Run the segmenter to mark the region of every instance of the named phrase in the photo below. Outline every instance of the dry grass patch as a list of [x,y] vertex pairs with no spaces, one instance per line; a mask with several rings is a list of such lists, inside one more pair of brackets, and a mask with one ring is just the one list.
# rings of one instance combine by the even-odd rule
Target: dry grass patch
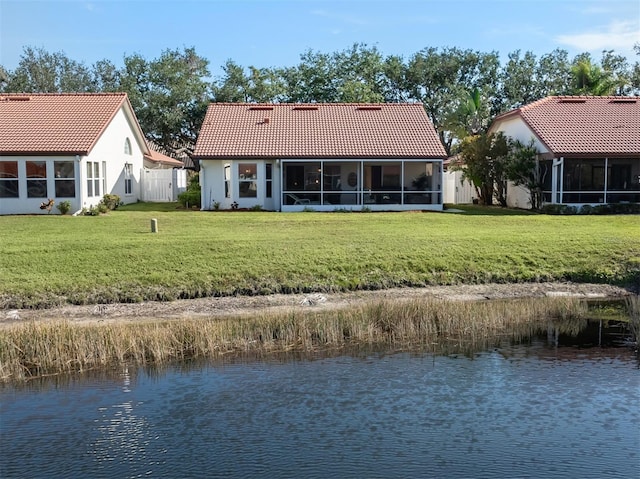
[[555,327],[574,335],[583,325],[587,310],[586,303],[574,298],[547,298],[478,302],[454,302],[436,299],[387,300],[371,302],[347,309],[334,311],[306,312],[291,311],[221,319],[193,319],[155,322],[78,325],[66,321],[19,324],[0,330],[0,378],[5,381],[22,380],[46,375],[84,371],[97,368],[126,364],[146,365],[186,359],[215,358],[228,354],[252,352],[311,351],[357,344],[420,345],[433,349],[441,345],[455,344],[462,349],[483,348],[491,342],[508,337],[516,339],[525,337],[551,321],[561,320]]

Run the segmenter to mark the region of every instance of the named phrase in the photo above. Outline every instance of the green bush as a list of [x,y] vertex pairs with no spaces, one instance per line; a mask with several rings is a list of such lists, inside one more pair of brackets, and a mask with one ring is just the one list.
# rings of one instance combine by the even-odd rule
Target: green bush
[[626,214],[640,214],[640,203],[618,203],[616,204],[603,204],[594,206],[590,205],[584,205],[579,208],[571,205],[555,204],[547,204],[542,207],[540,211],[545,214],[554,215],[573,215],[577,214],[584,215],[603,215]]
[[110,210],[115,210],[120,204],[120,198],[118,195],[112,194],[106,194],[103,196],[102,203]]
[[59,203],[58,203],[57,208],[60,212],[62,216],[68,214],[71,208],[71,204],[70,201],[66,200]]
[[188,186],[186,191],[178,195],[178,201],[183,207],[188,208],[195,206],[201,209],[201,190],[199,182],[199,175],[197,174],[190,178]]

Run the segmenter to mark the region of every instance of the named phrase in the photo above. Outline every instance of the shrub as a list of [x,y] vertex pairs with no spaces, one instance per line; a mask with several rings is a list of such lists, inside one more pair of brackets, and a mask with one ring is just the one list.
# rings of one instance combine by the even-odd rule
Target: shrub
[[63,216],[64,215],[68,214],[71,208],[71,204],[70,201],[66,200],[59,203],[58,202],[57,208],[60,212]]
[[186,191],[178,195],[178,201],[183,207],[187,208],[195,206],[199,208],[201,207],[201,190],[199,182],[199,175],[197,174],[191,177],[188,185]]
[[107,208],[109,210],[115,210],[120,204],[120,199],[119,195],[113,194],[105,194],[103,197],[102,202]]
[[545,214],[554,215],[572,215],[576,214],[587,215],[600,215],[623,214],[640,214],[640,204],[636,203],[618,203],[616,204],[603,204],[594,206],[590,205],[584,205],[579,208],[571,205],[555,204],[547,204],[542,207],[540,211]]
[[250,208],[249,207],[250,211],[262,211],[262,206],[260,204],[256,204]]

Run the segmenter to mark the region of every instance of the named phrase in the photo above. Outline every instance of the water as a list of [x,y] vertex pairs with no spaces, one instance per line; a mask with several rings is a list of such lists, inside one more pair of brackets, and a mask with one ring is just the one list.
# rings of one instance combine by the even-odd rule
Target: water
[[280,360],[178,365],[158,371],[128,368],[117,372],[62,378],[0,390],[0,478],[247,477],[321,478],[330,477],[482,477],[635,478],[640,470],[640,370],[630,348],[600,348],[550,347],[545,340],[537,339],[526,345],[507,346],[471,355],[436,356],[418,352],[370,352],[332,357],[286,358]]

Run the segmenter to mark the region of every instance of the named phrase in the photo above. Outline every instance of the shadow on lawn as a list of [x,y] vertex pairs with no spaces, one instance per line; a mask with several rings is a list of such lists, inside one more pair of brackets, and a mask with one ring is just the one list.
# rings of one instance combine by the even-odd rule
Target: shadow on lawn
[[475,215],[486,216],[507,216],[530,215],[534,215],[539,213],[528,210],[509,208],[498,206],[490,206],[470,205],[446,204],[444,211],[453,214]]

